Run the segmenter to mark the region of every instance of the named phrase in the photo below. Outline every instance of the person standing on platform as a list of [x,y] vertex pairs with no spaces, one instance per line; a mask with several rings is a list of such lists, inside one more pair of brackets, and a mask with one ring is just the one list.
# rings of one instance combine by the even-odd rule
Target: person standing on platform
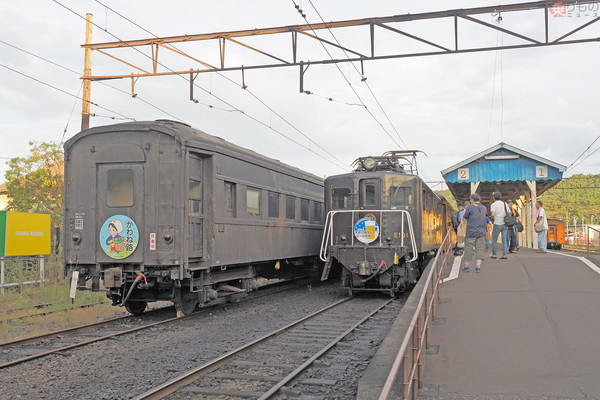
[[519,244],[518,242],[517,232],[517,226],[516,222],[520,221],[520,216],[518,212],[515,207],[513,200],[509,200],[507,203],[509,211],[512,213],[515,222],[513,226],[508,228],[509,233],[508,237],[509,241],[509,253],[517,253]]
[[545,209],[541,206],[544,204],[540,201],[536,201],[535,205],[536,209],[535,217],[534,228],[538,235],[538,250],[536,250],[536,253],[547,253],[547,238],[548,224]]
[[507,259],[508,249],[508,228],[505,224],[504,218],[506,215],[506,205],[502,200],[502,194],[499,192],[493,192],[494,203],[490,207],[491,215],[493,218],[494,226],[492,234],[492,253],[491,258],[496,259],[498,237],[501,233],[502,237],[503,254],[500,259]]
[[479,194],[470,194],[470,204],[466,209],[463,218],[468,221],[465,242],[465,253],[464,258],[465,260],[464,271],[469,273],[469,267],[472,260],[476,259],[476,272],[481,272],[481,266],[484,256],[484,243],[486,232],[486,215],[487,211],[486,207],[480,204],[481,198]]

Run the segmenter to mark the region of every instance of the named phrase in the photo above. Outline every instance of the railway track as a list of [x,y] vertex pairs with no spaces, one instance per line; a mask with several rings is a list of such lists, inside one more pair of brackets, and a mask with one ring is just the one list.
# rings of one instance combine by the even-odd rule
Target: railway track
[[[308,370],[317,367],[322,367],[343,369],[350,360],[341,358],[337,367],[322,358],[336,347],[344,347],[344,341],[351,336],[358,337],[361,346],[369,346],[369,331],[361,332],[361,326],[371,319],[385,307],[396,300],[390,299],[353,297],[344,299],[306,316],[200,366],[153,389],[139,396],[137,400],[172,398],[182,399],[193,398],[246,398],[267,399],[277,396],[317,399],[326,398],[328,387],[336,383],[332,380],[306,375]],[[302,395],[306,387],[311,387],[308,391],[311,395]],[[315,392],[323,392],[323,395],[314,395]]]
[[[124,335],[133,333],[186,318],[191,318],[228,306],[228,303],[200,309],[186,317],[179,317],[165,318],[164,313],[172,310],[173,306],[160,308],[149,311],[140,316],[131,315],[114,318],[104,321],[79,326],[31,337],[0,343],[0,369],[34,360],[53,354],[58,354],[79,347]],[[297,287],[298,282],[288,281],[263,286],[248,296],[243,301],[249,301]]]
[[[102,304],[100,303],[96,303],[94,304],[86,304],[72,307],[63,309],[44,311],[37,313],[11,317],[3,320],[0,320],[0,324],[7,324],[16,321],[29,319],[34,318],[44,317],[52,314],[56,314],[68,312],[75,310],[88,308],[97,306]],[[37,305],[32,308],[40,309],[52,306],[52,304],[48,304],[46,305]]]

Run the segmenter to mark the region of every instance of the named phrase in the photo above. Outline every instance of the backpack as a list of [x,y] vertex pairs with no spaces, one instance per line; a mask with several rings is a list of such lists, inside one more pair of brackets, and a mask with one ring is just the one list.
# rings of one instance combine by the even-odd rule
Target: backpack
[[452,212],[451,217],[451,222],[452,226],[456,229],[460,224],[460,222],[458,218],[459,212],[460,211],[456,210]]

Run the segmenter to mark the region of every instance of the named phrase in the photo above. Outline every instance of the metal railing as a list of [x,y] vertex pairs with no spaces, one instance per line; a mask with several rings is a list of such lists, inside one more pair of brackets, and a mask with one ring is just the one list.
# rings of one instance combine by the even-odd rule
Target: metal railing
[[[4,294],[5,288],[33,284],[43,284],[45,281],[45,269],[44,271],[45,263],[45,256],[33,256],[29,257],[0,257],[0,294]],[[6,268],[6,261],[15,260],[20,260],[22,259],[39,260],[39,280],[22,280],[18,282],[7,283],[5,282]]]
[[400,348],[394,360],[392,367],[379,396],[379,400],[386,400],[390,398],[393,389],[398,375],[401,370],[402,399],[406,400],[410,398],[416,400],[418,396],[418,389],[422,386],[423,366],[423,351],[428,347],[431,323],[435,316],[437,303],[439,299],[439,290],[442,279],[448,266],[453,259],[452,252],[454,243],[452,239],[453,231],[449,229],[431,265],[428,275],[421,278],[426,280],[414,314]]
[[588,254],[594,254],[600,252],[600,231],[588,225],[586,225],[584,233],[583,229],[575,230],[573,244],[568,240],[563,244],[564,248],[571,251],[580,252],[585,252]]
[[[597,252],[600,248],[600,231],[596,229],[589,226],[587,226],[586,239],[587,237],[587,254],[591,254],[592,251]],[[591,235],[591,231],[595,232],[595,235],[598,239],[598,246],[593,245],[591,242],[592,242]]]
[[[399,213],[401,214],[401,218],[400,222],[401,226],[400,236],[401,240],[400,246],[404,246],[404,228],[406,223],[408,228],[412,252],[412,258],[407,262],[411,262],[416,260],[418,256],[412,221],[409,212],[404,210],[338,210],[328,212],[325,223],[323,236],[321,244],[320,255],[320,259],[325,262],[327,262],[329,258],[329,246],[333,243],[334,223],[334,216],[341,214],[351,214],[352,224],[355,224],[360,218],[356,219],[355,214],[359,213],[364,214],[379,214],[379,221],[382,221],[384,214]],[[383,232],[380,232],[379,237],[379,247],[383,246],[383,242],[382,237],[384,236]],[[354,245],[354,235],[352,235],[351,245]]]

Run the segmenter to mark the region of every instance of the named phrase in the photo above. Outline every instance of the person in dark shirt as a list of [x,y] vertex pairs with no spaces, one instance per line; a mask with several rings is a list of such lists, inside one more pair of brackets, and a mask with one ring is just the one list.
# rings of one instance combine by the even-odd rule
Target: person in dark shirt
[[515,220],[515,224],[508,228],[509,233],[508,237],[509,241],[509,253],[517,253],[519,245],[518,240],[518,233],[517,226],[516,222],[520,221],[520,216],[518,212],[515,207],[513,200],[509,200],[507,203],[509,211],[511,212]]
[[463,218],[468,221],[465,243],[465,260],[464,271],[469,273],[469,266],[474,257],[476,261],[476,272],[481,272],[481,266],[484,256],[484,242],[486,234],[486,215],[487,211],[486,207],[480,204],[481,198],[479,194],[470,194],[470,204],[466,209]]

